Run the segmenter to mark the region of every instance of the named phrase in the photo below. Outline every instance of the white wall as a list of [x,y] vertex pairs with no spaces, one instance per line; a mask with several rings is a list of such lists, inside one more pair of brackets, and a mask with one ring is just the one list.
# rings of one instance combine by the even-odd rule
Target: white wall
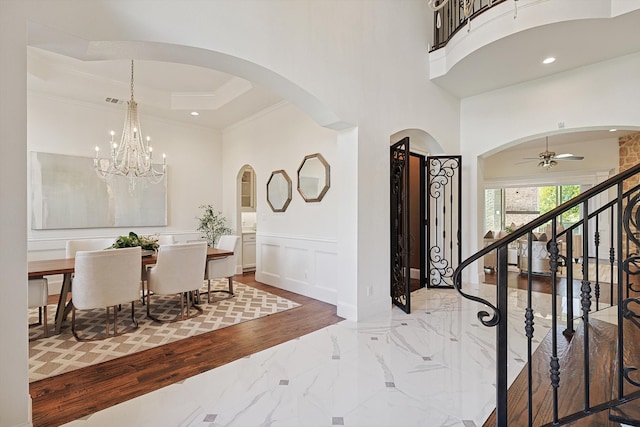
[[[345,130],[337,136],[340,158],[329,160],[337,169],[335,176],[348,178],[344,186],[326,196],[337,197],[340,208],[346,211],[340,216],[336,269],[338,299],[351,308],[349,317],[356,319],[391,310],[389,291],[389,211],[388,154],[389,136],[403,129],[422,129],[434,137],[447,153],[458,152],[459,122],[459,101],[428,80],[427,45],[430,36],[432,16],[424,0],[382,1],[340,0],[273,0],[165,1],[133,0],[128,2],[69,0],[50,1],[34,0],[2,0],[1,5],[0,47],[3,66],[0,72],[2,91],[2,172],[12,179],[2,178],[2,238],[3,295],[0,312],[5,320],[20,318],[26,305],[26,290],[17,296],[13,285],[26,277],[26,173],[26,89],[25,85],[27,29],[30,44],[44,46],[61,45],[65,53],[88,59],[141,59],[173,61],[215,68],[246,78],[277,93],[314,117],[319,124]],[[11,350],[3,353],[3,390],[11,390],[12,395],[2,400],[3,425],[19,425],[25,421],[26,369],[26,321],[3,340]],[[209,200],[196,196],[194,201],[216,204],[215,195]],[[168,148],[170,174],[173,167],[174,152]],[[42,37],[38,30],[55,32],[51,38]],[[205,182],[193,191],[207,191]],[[271,219],[274,231],[281,220]],[[305,237],[303,229],[294,238]],[[321,278],[313,286],[329,279]],[[150,132],[151,123],[143,125]]]
[[[220,133],[206,128],[162,120],[145,114],[141,106],[140,120],[144,135],[152,135],[155,153],[167,153],[167,207],[168,225],[164,227],[136,227],[135,231],[140,234],[175,234],[179,240],[198,238],[196,217],[201,214],[198,206],[211,203],[216,206],[222,206],[222,139]],[[116,107],[97,105],[30,91],[28,95],[28,131],[27,150],[90,157],[95,153],[93,147],[98,144],[105,152],[110,130],[115,130],[117,137],[121,134],[127,104]],[[99,228],[93,229],[28,230],[30,259],[41,259],[63,256],[65,241],[70,238],[93,237],[115,237],[129,232],[131,228]]]
[[[37,0],[29,13],[33,21],[47,25],[30,27],[42,32],[29,34],[33,45],[51,46],[50,38],[66,43],[65,51],[86,59],[141,58],[180,62],[215,68],[238,75],[275,92],[312,116],[319,124],[336,129],[350,129],[349,125],[358,126],[358,133],[347,133],[347,138],[358,138],[346,145],[356,150],[350,170],[356,172],[354,192],[343,200],[356,200],[358,206],[344,220],[351,233],[341,234],[340,239],[356,239],[341,246],[356,251],[355,258],[345,253],[351,262],[340,262],[338,276],[355,279],[356,295],[357,317],[362,318],[390,309],[389,286],[389,228],[388,137],[402,129],[422,129],[431,135],[450,154],[458,151],[458,100],[428,80],[427,43],[430,37],[432,14],[423,0],[390,0],[365,2],[358,0],[245,1],[221,0],[215,2],[196,0],[185,2],[154,2],[139,0],[129,2],[61,0],[54,3]],[[43,30],[54,32],[48,39]]]
[[[486,166],[479,164],[478,159],[502,146],[520,142],[535,137],[558,132],[558,122],[564,122],[563,132],[617,128],[622,129],[640,129],[640,111],[637,107],[637,100],[640,96],[640,54],[634,54],[503,89],[464,99],[461,103],[461,150],[464,154],[463,161],[465,165],[464,188],[469,189],[465,194],[464,205],[476,208],[464,211],[463,222],[469,225],[465,233],[466,242],[463,248],[463,258],[480,249],[482,230],[482,216],[474,213],[483,211],[481,194]],[[466,280],[475,280],[478,271],[470,268]]]
[[[224,199],[225,213],[228,218],[237,218],[237,193],[235,189],[238,173],[246,163],[251,165],[256,173],[256,229],[256,280],[328,302],[337,305],[337,279],[335,265],[337,261],[337,226],[340,216],[338,206],[338,193],[343,184],[338,178],[340,165],[337,161],[337,132],[321,127],[293,105],[284,102],[279,105],[225,131],[223,135],[224,147]],[[331,186],[321,202],[306,203],[297,190],[297,171],[305,156],[320,152],[330,165]],[[272,172],[278,170],[285,170],[292,182],[292,199],[285,212],[273,212],[266,200],[266,184]],[[234,224],[235,230],[240,230],[241,225]]]
[[0,354],[0,426],[30,426],[30,402],[28,386],[28,333],[25,312],[27,305],[27,193],[26,140],[27,136],[26,117],[26,40],[24,3],[18,0],[0,1],[0,57],[3,64],[0,73],[0,160],[0,268],[2,275],[0,283],[0,336],[2,347]]

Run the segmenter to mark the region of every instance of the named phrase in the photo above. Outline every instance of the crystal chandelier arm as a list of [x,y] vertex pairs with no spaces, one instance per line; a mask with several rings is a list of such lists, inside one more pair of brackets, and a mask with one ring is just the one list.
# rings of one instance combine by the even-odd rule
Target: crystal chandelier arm
[[[159,183],[163,178],[166,171],[166,156],[163,154],[163,162],[162,171],[156,170],[153,166],[153,149],[150,144],[150,137],[143,138],[138,113],[137,103],[134,97],[134,61],[131,60],[131,81],[130,85],[131,97],[127,103],[127,107],[120,144],[114,141],[115,132],[111,131],[110,153],[111,159],[102,159],[99,155],[99,148],[96,146],[96,156],[94,160],[94,166],[97,174],[102,178],[107,179],[113,176],[126,176],[132,178],[146,178],[153,183]],[[130,189],[135,188],[135,181],[131,182]]]

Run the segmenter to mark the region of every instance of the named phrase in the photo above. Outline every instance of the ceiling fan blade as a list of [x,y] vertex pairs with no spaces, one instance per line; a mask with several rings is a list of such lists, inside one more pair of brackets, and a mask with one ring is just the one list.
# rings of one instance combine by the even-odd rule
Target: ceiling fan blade
[[553,157],[554,159],[559,160],[582,160],[585,158],[582,156],[576,156],[572,154],[568,153],[563,153],[565,154],[560,154]]
[[539,161],[539,158],[524,158],[524,160],[519,162],[513,163],[516,165],[524,164],[527,163],[531,163],[533,161]]

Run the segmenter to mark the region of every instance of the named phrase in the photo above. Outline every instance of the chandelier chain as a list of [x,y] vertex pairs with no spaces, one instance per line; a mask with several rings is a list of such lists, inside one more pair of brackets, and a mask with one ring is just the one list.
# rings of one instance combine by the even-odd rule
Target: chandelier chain
[[130,84],[131,100],[135,99],[134,98],[134,62],[132,59],[131,64],[131,79]]

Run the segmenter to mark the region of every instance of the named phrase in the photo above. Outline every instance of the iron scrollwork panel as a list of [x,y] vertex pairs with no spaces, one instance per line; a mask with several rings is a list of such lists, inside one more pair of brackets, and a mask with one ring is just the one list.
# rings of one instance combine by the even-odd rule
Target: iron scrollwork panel
[[407,313],[410,313],[410,294],[409,223],[409,140],[408,137],[391,146],[390,155],[390,210],[391,228],[390,232],[391,256],[391,296],[393,303]]
[[461,198],[461,156],[429,156],[426,163],[427,175],[427,214],[426,219],[427,251],[427,287],[453,288],[453,271],[462,260],[461,245],[462,213]]

